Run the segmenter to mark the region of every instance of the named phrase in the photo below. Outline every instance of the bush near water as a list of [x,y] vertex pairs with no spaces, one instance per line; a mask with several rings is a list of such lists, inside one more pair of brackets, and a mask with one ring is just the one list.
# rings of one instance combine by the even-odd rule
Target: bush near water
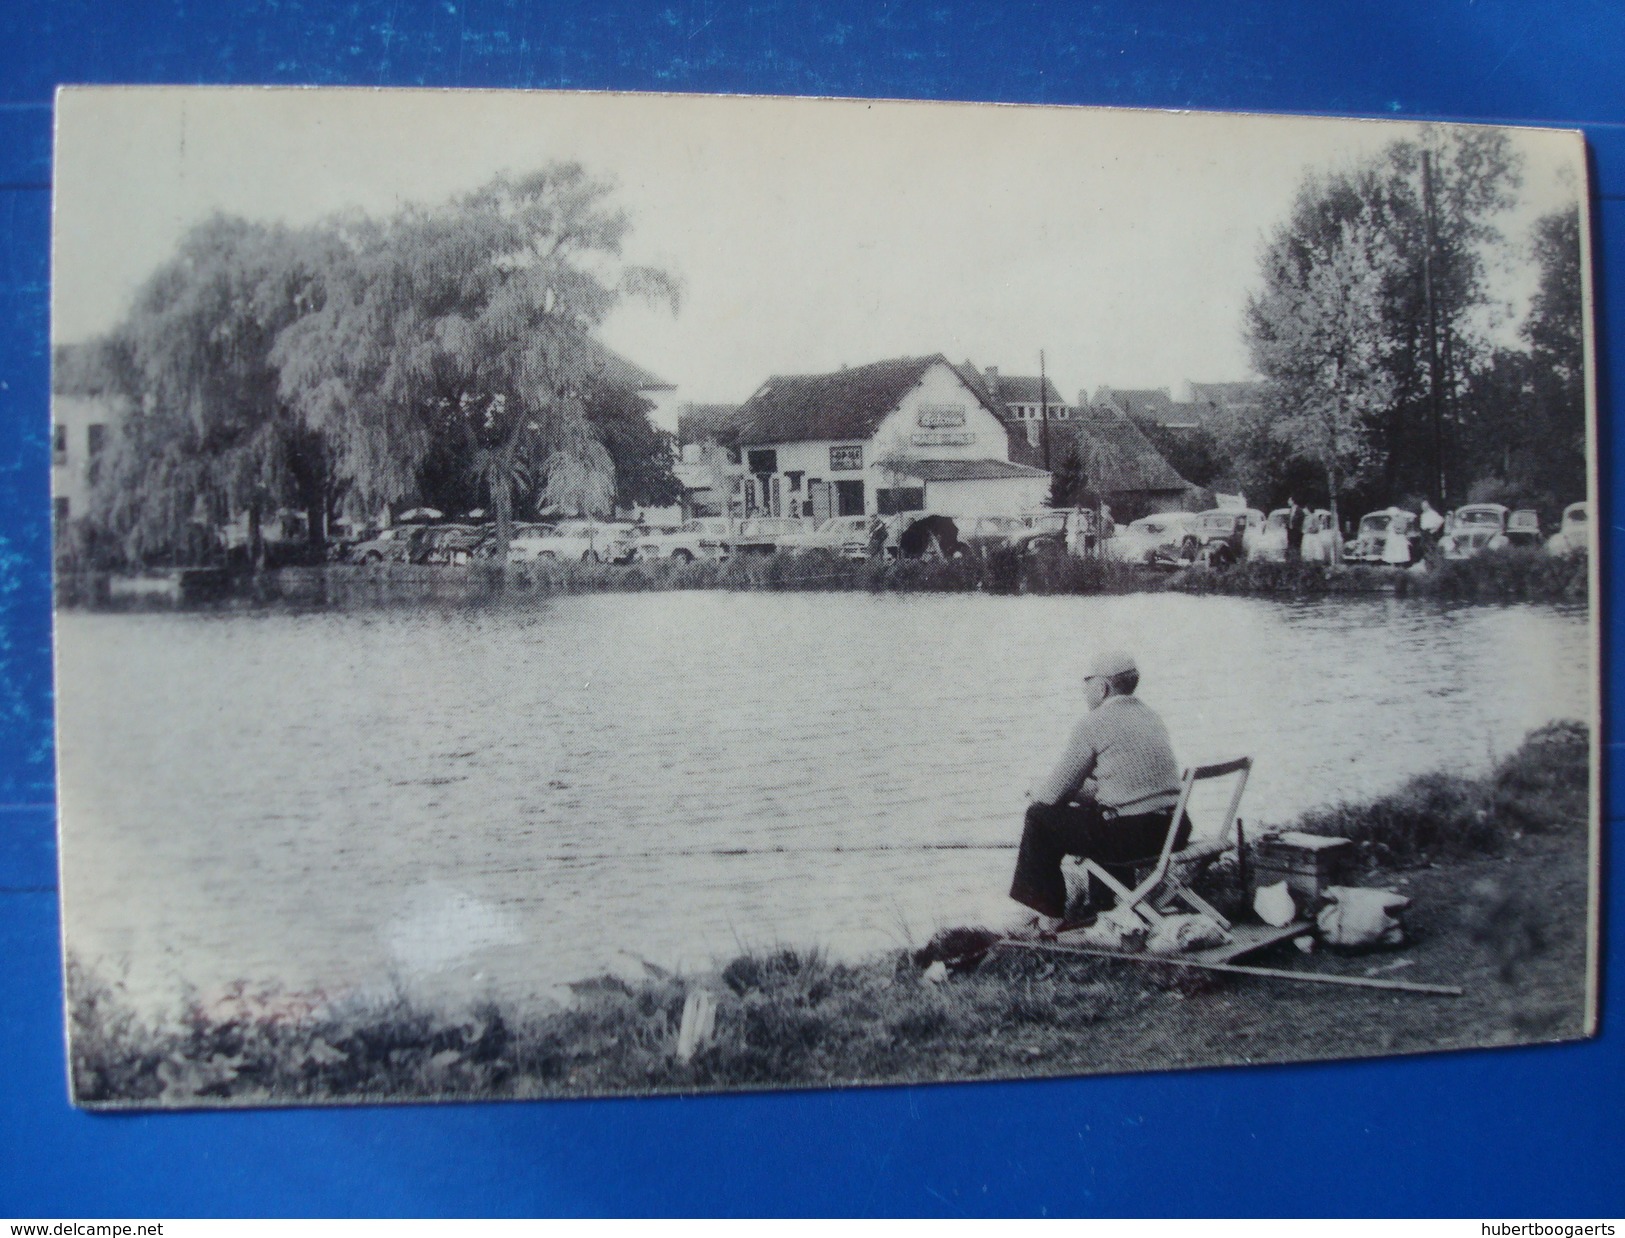
[[[208,1008],[193,999],[172,1019],[137,1017],[117,980],[68,962],[72,1071],[76,1099],[92,1105],[523,1097],[1011,1076],[1041,1068],[1091,1069],[1095,1063],[1066,1057],[1066,1049],[1091,1026],[1138,1018],[1174,988],[1196,995],[1218,983],[1209,978],[1094,965],[1063,971],[1036,957],[1000,951],[950,985],[922,985],[919,969],[934,951],[895,951],[858,964],[835,963],[816,950],[779,948],[743,953],[710,976],[684,977],[655,971],[640,983],[607,976],[579,985],[575,1008],[522,1015],[487,1002],[455,1015],[400,995],[338,1003],[242,985]],[[1526,835],[1559,836],[1584,851],[1588,818],[1589,732],[1580,722],[1560,722],[1541,728],[1482,779],[1429,774],[1375,799],[1311,811],[1292,827],[1352,838],[1369,872],[1383,874],[1422,863],[1445,865],[1500,855]],[[1535,909],[1469,891],[1484,904],[1482,933],[1517,966],[1543,931]],[[694,984],[719,994],[716,1037],[687,1064],[674,1057],[685,997]],[[990,938],[977,930],[951,930],[934,942],[936,955],[961,953]],[[1521,938],[1507,946],[1514,911]]]
[[[1185,593],[1294,598],[1390,595],[1453,602],[1523,602],[1584,603],[1588,596],[1588,565],[1584,553],[1556,557],[1536,550],[1509,548],[1454,562],[1432,556],[1420,570],[1374,567],[1327,567],[1315,564],[1252,560],[1219,570],[1200,564],[1176,571],[1157,571],[1115,560],[996,551],[984,558],[851,561],[823,551],[682,562],[668,559],[624,565],[542,562],[502,567],[480,564],[458,569],[418,565],[340,566],[288,568],[238,579],[224,604],[272,605],[280,603],[333,605],[408,604],[421,601],[479,602],[565,594],[689,590],[908,593],[985,593],[997,595],[1101,595],[1172,590]],[[171,606],[171,601],[145,599],[108,603],[105,574],[63,572],[56,578],[58,606],[124,606],[134,609]]]

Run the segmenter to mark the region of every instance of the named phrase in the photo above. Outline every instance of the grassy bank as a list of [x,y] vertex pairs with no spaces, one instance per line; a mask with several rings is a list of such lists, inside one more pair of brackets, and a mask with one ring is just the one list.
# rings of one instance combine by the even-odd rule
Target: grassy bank
[[[658,561],[625,565],[544,562],[496,568],[485,564],[456,568],[409,565],[294,567],[232,578],[226,597],[199,605],[365,607],[420,604],[487,605],[574,594],[692,590],[905,593],[985,593],[999,595],[1103,595],[1165,591],[1282,598],[1351,597],[1385,594],[1450,602],[1584,602],[1588,584],[1585,556],[1554,557],[1535,550],[1504,550],[1457,562],[1434,560],[1415,571],[1376,567],[1326,568],[1318,565],[1251,561],[1221,570],[1198,566],[1170,573],[1110,560],[995,553],[984,559],[855,561],[820,552],[737,557],[726,561]],[[106,574],[64,574],[57,578],[57,605],[120,609],[170,609],[177,603],[161,598],[110,599]]]
[[[1355,839],[1366,883],[1396,884],[1415,901],[1409,925],[1416,942],[1394,963],[1407,979],[1467,985],[1464,999],[1419,998],[1269,981],[1230,981],[1168,969],[999,951],[940,984],[924,977],[928,963],[986,941],[977,930],[955,930],[915,952],[896,951],[855,965],[832,961],[816,950],[787,949],[745,954],[706,975],[597,980],[581,986],[574,1008],[525,1015],[488,1005],[453,1015],[398,996],[363,1004],[240,993],[207,1008],[194,1003],[168,1020],[137,1018],[116,985],[72,962],[68,972],[74,1089],[83,1104],[120,1105],[554,1096],[1001,1077],[1150,1069],[1241,1061],[1331,1058],[1558,1038],[1580,1034],[1584,987],[1589,743],[1584,726],[1566,722],[1541,729],[1483,779],[1430,775],[1374,800],[1311,812],[1294,826]],[[687,1064],[673,1057],[685,998],[697,986],[718,997],[716,1037]],[[1316,955],[1315,968],[1366,975],[1373,960]],[[1223,869],[1210,879],[1209,893],[1235,898]],[[1271,965],[1292,967],[1300,957],[1287,946]]]

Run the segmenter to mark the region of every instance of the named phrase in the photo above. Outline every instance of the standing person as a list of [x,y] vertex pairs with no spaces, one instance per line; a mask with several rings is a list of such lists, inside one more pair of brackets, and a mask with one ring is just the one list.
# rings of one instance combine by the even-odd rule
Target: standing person
[[1437,541],[1445,529],[1445,518],[1424,498],[1421,504],[1421,513],[1419,519],[1419,523],[1422,533],[1430,539]]
[[[1180,792],[1180,772],[1165,725],[1157,714],[1135,695],[1140,678],[1134,658],[1126,652],[1112,651],[1096,656],[1082,682],[1088,712],[1076,725],[1054,770],[1034,791],[1026,816],[1009,897],[1038,914],[1035,928],[1053,932],[1065,912],[1066,889],[1060,863],[1066,855],[1088,857],[1104,864],[1130,864],[1157,854],[1163,845]],[[1183,845],[1190,832],[1189,820],[1182,822],[1175,847]]]
[[1295,496],[1289,496],[1286,532],[1286,561],[1295,563],[1301,561],[1306,512],[1296,501]]

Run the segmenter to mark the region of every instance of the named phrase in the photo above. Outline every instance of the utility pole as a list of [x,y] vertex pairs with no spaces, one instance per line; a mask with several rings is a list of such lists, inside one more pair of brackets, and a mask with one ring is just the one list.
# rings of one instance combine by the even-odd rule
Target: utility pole
[[1431,410],[1433,425],[1433,452],[1437,488],[1442,504],[1447,504],[1443,435],[1442,382],[1438,337],[1437,311],[1433,280],[1433,261],[1435,244],[1434,199],[1431,151],[1423,150],[1421,154],[1421,166],[1425,240],[1423,273],[1427,320]]
[[1042,437],[1044,467],[1046,471],[1051,471],[1051,455],[1047,395],[1047,382],[1045,372],[1045,358],[1044,351],[1040,350],[1041,433]]

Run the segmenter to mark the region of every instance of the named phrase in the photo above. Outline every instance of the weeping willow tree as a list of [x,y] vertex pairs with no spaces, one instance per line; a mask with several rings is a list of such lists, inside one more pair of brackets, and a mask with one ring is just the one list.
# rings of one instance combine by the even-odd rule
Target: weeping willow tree
[[623,262],[621,251],[630,221],[610,204],[610,188],[573,163],[560,163],[516,179],[503,175],[472,193],[435,208],[408,207],[386,221],[347,220],[328,229],[336,253],[323,306],[284,331],[274,350],[283,395],[327,441],[339,472],[350,480],[355,504],[373,510],[414,492],[425,461],[450,447],[488,500],[496,523],[496,560],[505,562],[516,498],[530,492],[552,507],[598,515],[611,508],[617,483],[611,456],[587,415],[593,393],[616,382],[614,357],[596,343],[595,335],[609,314],[629,297],[677,307],[677,283],[662,271]]
[[182,561],[202,557],[211,530],[240,512],[248,516],[251,553],[259,559],[261,514],[290,503],[317,512],[332,481],[324,446],[282,395],[271,352],[282,330],[322,305],[327,256],[313,234],[218,215],[192,228],[173,257],[144,282],[122,324],[95,348],[107,360],[108,394],[127,409],[92,482],[92,514],[99,524],[122,542],[125,556],[135,563],[161,557]]

